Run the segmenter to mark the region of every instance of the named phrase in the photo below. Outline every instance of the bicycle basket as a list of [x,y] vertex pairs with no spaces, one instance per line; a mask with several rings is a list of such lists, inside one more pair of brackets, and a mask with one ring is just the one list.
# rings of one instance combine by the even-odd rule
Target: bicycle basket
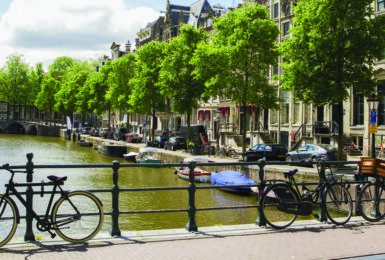
[[360,164],[360,173],[369,175],[373,175],[378,176],[385,177],[385,161],[380,159],[368,157],[361,157]]

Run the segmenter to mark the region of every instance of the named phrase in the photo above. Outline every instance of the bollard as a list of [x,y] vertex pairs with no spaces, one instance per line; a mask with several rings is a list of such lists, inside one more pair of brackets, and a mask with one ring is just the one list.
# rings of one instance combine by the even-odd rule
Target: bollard
[[[27,210],[26,213],[26,232],[24,238],[25,241],[35,241],[35,237],[32,228],[33,216],[31,212]],[[29,153],[25,156],[27,156],[28,161],[26,164],[27,175],[26,180],[30,184],[33,180],[33,167],[34,165],[32,161],[33,155],[33,153]],[[31,186],[28,186],[26,192],[26,201],[27,205],[31,208],[33,208],[33,190]]]
[[81,135],[82,134],[78,133],[78,141],[82,140],[81,139]]
[[196,166],[196,162],[190,162],[189,167],[190,171],[189,172],[189,185],[188,189],[189,195],[188,216],[188,221],[186,225],[186,229],[190,232],[194,232],[198,231],[198,229],[195,220],[196,207],[195,204],[195,198],[196,186],[194,182],[195,175],[194,170]]
[[71,137],[73,137],[73,141],[76,141],[76,134],[77,133],[73,132],[73,136]]
[[258,212],[258,216],[256,220],[256,224],[259,226],[266,226],[266,221],[265,217],[260,214],[261,210],[260,209],[261,205],[260,204],[260,197],[265,188],[264,175],[264,169],[266,162],[266,161],[262,159],[258,161],[259,163],[259,182],[257,198],[258,200],[257,206]]
[[119,216],[119,195],[118,176],[119,178],[118,170],[120,167],[120,163],[117,161],[113,161],[113,183],[114,185],[112,189],[112,220],[111,233],[110,231],[111,236],[121,236],[121,232],[119,228],[119,224],[118,220]]

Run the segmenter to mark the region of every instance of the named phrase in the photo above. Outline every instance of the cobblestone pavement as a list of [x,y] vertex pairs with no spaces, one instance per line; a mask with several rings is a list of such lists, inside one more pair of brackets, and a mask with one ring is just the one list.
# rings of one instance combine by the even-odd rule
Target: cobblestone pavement
[[69,244],[60,240],[45,240],[33,243],[13,242],[0,249],[0,259],[90,259],[96,260],[101,259],[195,259],[327,259],[385,259],[385,245],[384,241],[385,227],[384,223],[371,224],[363,221],[359,218],[355,218],[345,226],[340,226],[312,221],[298,221],[291,227],[280,231],[267,228],[260,228],[255,225],[221,226],[202,228],[196,233],[190,233],[183,229],[150,231],[123,232],[121,237],[111,238],[106,234],[101,234],[95,239],[86,244],[79,245]]

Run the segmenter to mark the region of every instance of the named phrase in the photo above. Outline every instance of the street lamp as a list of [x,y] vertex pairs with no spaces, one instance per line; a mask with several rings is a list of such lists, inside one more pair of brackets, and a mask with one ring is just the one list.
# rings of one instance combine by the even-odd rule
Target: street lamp
[[380,102],[380,100],[376,98],[374,94],[373,93],[372,97],[367,99],[367,104],[368,102],[370,116],[369,129],[369,134],[372,134],[371,151],[371,156],[372,158],[376,158],[375,149],[375,133],[377,133],[377,109]]

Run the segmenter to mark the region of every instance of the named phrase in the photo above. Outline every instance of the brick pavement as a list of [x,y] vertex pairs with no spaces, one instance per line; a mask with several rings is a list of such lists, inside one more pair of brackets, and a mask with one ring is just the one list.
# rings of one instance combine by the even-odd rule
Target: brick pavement
[[122,237],[111,238],[106,234],[102,234],[97,238],[84,245],[73,245],[59,240],[30,243],[20,243],[12,242],[0,250],[0,259],[53,259],[57,260],[66,259],[91,259],[95,260],[118,259],[248,259],[338,259],[350,257],[357,257],[353,259],[375,259],[385,259],[385,244],[383,239],[385,235],[385,222],[375,224],[364,222],[360,218],[356,218],[343,227],[312,221],[296,221],[294,225],[287,229],[281,231],[258,227],[254,224],[233,226],[221,226],[200,228],[198,233],[190,233],[183,229],[152,231],[123,232]]

